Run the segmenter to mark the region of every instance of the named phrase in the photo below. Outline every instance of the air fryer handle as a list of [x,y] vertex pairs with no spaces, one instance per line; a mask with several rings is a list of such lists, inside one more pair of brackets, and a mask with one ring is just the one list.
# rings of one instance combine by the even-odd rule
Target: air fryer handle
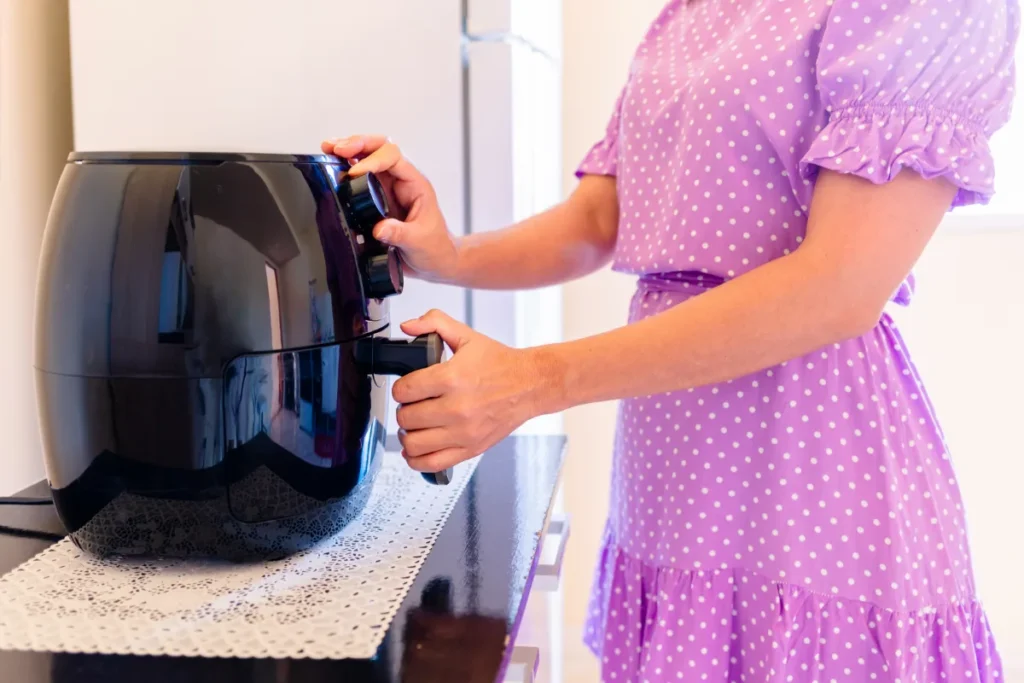
[[[356,361],[372,374],[403,376],[442,362],[444,353],[444,344],[439,334],[431,333],[409,340],[374,337],[358,340],[356,347]],[[425,480],[434,485],[447,485],[453,480],[453,470],[450,468],[436,473],[421,473]]]
[[439,334],[433,333],[410,340],[373,338],[374,345],[372,363],[374,374],[403,376],[439,363],[443,360],[444,346]]

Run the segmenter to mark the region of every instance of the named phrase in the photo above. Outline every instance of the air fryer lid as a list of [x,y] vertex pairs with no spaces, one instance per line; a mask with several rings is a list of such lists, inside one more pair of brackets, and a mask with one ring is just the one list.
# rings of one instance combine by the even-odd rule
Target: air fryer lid
[[[397,253],[372,238],[372,228],[389,210],[386,195],[374,177],[347,178],[343,161],[328,156],[76,153],[67,167],[54,203],[52,222],[59,227],[47,232],[46,248],[58,274],[41,283],[36,366],[50,372],[79,376],[218,377],[227,363],[240,354],[300,348],[354,339],[385,327],[386,312],[379,301],[402,290],[404,285]],[[284,163],[295,159],[328,160],[331,165]],[[272,158],[268,163],[232,160],[237,158]]]
[[138,151],[125,152],[109,151],[76,151],[69,154],[67,161],[71,163],[114,163],[137,164],[148,163],[199,164],[216,164],[230,162],[267,163],[312,164],[339,165],[348,168],[347,162],[335,156],[322,154],[285,154],[263,153]]

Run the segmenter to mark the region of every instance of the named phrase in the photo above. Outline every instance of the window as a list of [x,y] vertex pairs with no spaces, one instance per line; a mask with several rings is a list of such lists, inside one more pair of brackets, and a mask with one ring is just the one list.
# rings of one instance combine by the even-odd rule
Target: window
[[[158,315],[158,342],[162,344],[184,344],[190,342],[194,304],[191,277],[182,244],[184,232],[179,216],[174,216],[169,224],[165,241],[165,246],[161,268],[161,280]],[[175,206],[179,205],[175,194]]]
[[283,348],[282,335],[282,324],[280,306],[280,295],[278,283],[278,274],[276,268],[272,265],[266,262],[265,267],[268,291],[271,332],[272,344],[272,348],[276,350]]

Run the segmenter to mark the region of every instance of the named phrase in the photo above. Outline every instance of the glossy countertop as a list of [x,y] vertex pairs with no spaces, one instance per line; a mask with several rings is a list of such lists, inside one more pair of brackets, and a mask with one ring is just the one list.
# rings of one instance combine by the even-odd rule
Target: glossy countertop
[[[107,683],[130,680],[151,683],[319,683],[328,681],[350,683],[490,683],[502,680],[540,555],[541,533],[549,519],[562,468],[566,443],[562,437],[518,436],[506,439],[483,456],[392,623],[377,656],[370,660],[298,660],[141,657],[0,651],[0,680],[24,683]],[[63,533],[52,507],[28,508],[0,508],[0,525]],[[0,573],[5,573],[49,546],[49,542],[0,534]],[[45,493],[45,487],[34,487],[23,495]]]

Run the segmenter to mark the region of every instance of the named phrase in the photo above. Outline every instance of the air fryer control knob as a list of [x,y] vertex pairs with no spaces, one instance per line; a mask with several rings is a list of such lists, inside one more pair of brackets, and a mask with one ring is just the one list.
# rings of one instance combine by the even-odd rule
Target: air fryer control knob
[[368,298],[380,299],[402,293],[404,286],[404,277],[401,263],[397,251],[392,247],[385,253],[372,256],[367,259],[365,267],[365,276],[364,280]]
[[370,232],[376,224],[388,217],[390,213],[390,209],[385,191],[376,176],[371,173],[346,179],[339,189],[344,201],[348,204],[351,219],[355,221],[358,229]]

